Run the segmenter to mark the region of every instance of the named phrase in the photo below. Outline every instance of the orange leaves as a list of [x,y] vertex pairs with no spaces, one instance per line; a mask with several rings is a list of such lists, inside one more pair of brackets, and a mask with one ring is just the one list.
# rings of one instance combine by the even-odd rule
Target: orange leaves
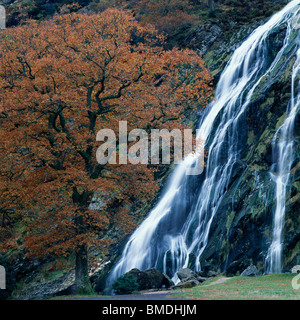
[[9,208],[16,216],[26,216],[27,235],[25,245],[30,255],[67,254],[82,244],[95,244],[104,230],[111,226],[116,226],[120,232],[130,232],[138,219],[132,215],[132,210],[137,210],[153,199],[159,187],[153,176],[155,169],[145,165],[99,165],[96,160],[96,151],[99,144],[96,140],[97,131],[104,128],[118,129],[118,121],[127,120],[129,131],[135,128],[147,129],[183,127],[182,120],[187,109],[194,110],[207,104],[212,95],[211,78],[201,58],[194,51],[174,49],[166,52],[161,45],[164,39],[153,27],[140,25],[130,14],[110,8],[101,14],[83,14],[71,13],[55,16],[51,20],[39,22],[29,21],[21,26],[0,32],[0,149],[2,153],[0,184],[0,214]]
[[191,9],[190,1],[186,0],[142,0],[137,2],[136,6],[138,16],[142,23],[150,23],[154,25],[158,30],[166,32],[169,34],[171,34],[175,32],[179,29],[189,24],[192,24],[197,19],[195,14],[192,13],[196,11]]

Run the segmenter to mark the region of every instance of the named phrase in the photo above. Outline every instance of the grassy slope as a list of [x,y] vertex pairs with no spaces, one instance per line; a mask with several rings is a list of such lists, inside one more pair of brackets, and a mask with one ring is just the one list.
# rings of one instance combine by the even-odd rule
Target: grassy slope
[[[254,277],[233,277],[227,280],[226,282],[218,284],[214,284],[207,286],[208,281],[194,288],[182,290],[178,290],[178,295],[171,297],[182,298],[190,298],[204,300],[300,300],[300,289],[298,290],[293,289],[291,284],[294,274],[271,274],[269,275]],[[210,281],[210,283],[214,282],[216,279]]]

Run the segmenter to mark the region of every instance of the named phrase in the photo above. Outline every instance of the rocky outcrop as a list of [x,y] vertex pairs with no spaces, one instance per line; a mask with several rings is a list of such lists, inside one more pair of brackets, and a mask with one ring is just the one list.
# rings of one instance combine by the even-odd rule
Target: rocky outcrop
[[[56,295],[57,293],[65,291],[67,293],[72,292],[71,288],[75,281],[75,271],[69,271],[62,276],[57,279],[53,281],[49,281],[49,279],[43,277],[39,277],[39,280],[35,278],[35,281],[28,282],[22,291],[22,292],[15,297],[19,300],[42,299]],[[66,290],[69,289],[70,291]]]

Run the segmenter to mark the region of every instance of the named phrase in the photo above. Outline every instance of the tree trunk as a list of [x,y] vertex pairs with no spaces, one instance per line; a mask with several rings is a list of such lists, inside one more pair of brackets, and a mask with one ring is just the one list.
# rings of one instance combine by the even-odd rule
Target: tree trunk
[[77,294],[91,294],[93,291],[89,277],[88,272],[88,264],[87,247],[86,245],[82,245],[77,249],[76,254],[75,279],[76,287]]
[[215,4],[214,0],[207,0],[207,4],[209,8],[210,12],[209,14],[212,15],[214,15],[215,11]]

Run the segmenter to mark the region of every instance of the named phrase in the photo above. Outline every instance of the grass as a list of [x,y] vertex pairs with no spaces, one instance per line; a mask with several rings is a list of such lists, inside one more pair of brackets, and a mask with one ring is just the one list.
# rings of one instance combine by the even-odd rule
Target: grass
[[271,274],[257,277],[241,277],[237,276],[229,279],[226,282],[217,284],[211,284],[220,277],[205,282],[200,285],[190,289],[181,290],[177,290],[178,294],[171,296],[174,298],[184,298],[204,300],[300,300],[300,290],[294,290],[291,284],[294,274]]
[[[191,289],[184,289],[173,291],[176,293],[169,296],[170,299],[179,298],[187,299],[210,300],[300,300],[300,289],[296,290],[292,288],[291,282],[295,275],[293,274],[272,274],[256,277],[242,277],[238,276],[229,278],[224,283],[212,284],[219,279],[223,277],[221,276],[215,277]],[[82,295],[62,296],[50,298],[55,300],[74,299],[94,299],[106,297],[113,299],[113,297],[93,294],[94,295]]]

